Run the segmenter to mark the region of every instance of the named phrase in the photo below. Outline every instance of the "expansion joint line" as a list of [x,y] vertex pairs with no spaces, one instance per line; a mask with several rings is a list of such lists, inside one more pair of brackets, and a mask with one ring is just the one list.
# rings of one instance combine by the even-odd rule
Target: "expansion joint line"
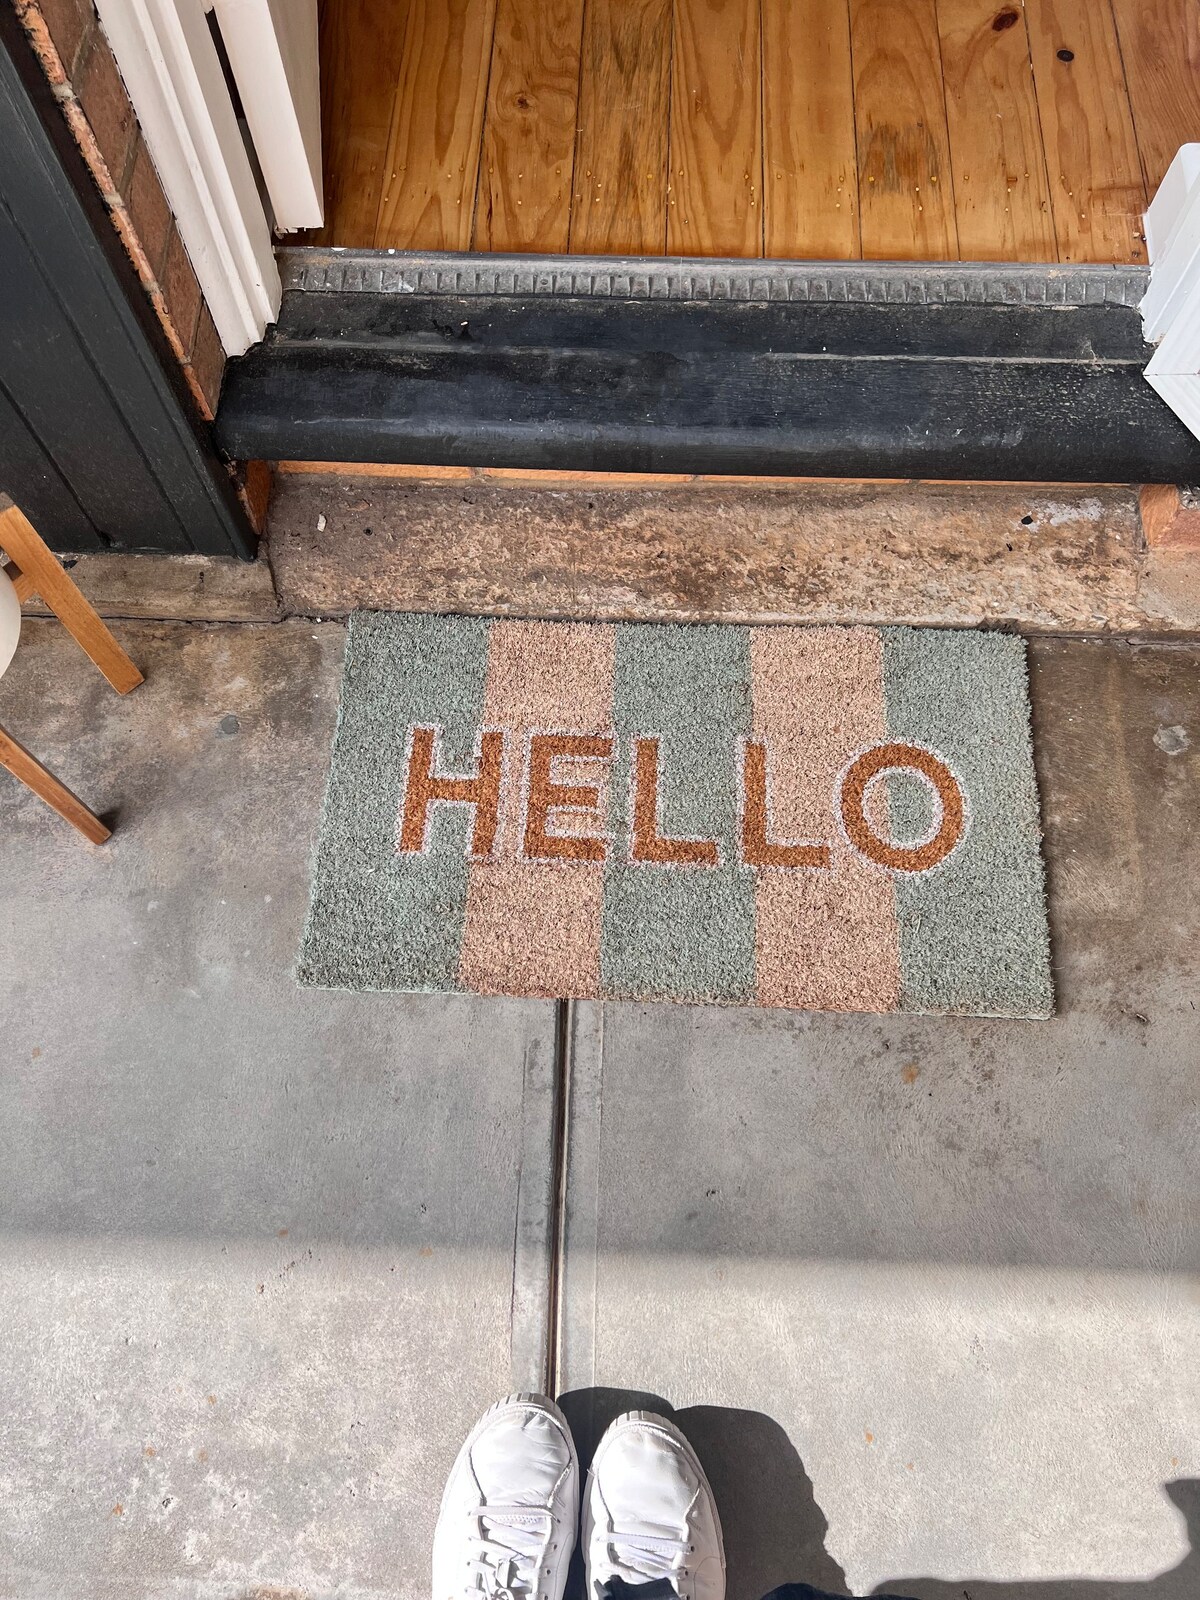
[[570,1121],[575,1002],[569,998],[555,1001],[555,1032],[552,1105],[553,1131],[551,1151],[551,1219],[546,1313],[547,1321],[545,1392],[552,1397],[557,1394],[561,1369]]

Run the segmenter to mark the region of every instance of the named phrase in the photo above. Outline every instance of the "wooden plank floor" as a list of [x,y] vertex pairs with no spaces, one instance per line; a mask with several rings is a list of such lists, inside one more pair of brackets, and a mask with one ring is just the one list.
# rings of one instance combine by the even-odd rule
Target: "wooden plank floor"
[[1127,262],[1145,260],[1141,214],[1179,144],[1200,139],[1200,0],[320,0],[327,225],[307,242],[373,248],[756,257]]

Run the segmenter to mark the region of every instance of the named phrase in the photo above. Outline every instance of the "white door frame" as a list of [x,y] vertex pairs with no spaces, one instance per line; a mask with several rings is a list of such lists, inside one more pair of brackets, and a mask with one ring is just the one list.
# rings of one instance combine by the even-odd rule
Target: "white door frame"
[[201,0],[95,0],[152,159],[227,356],[239,355],[260,338],[278,313],[281,290],[269,225]]
[[1145,337],[1158,346],[1145,370],[1146,379],[1193,433],[1200,437],[1200,142],[1181,146],[1146,214],[1146,238],[1151,267],[1150,285],[1141,306]]
[[211,0],[279,230],[289,231],[320,226],[323,219],[317,0]]

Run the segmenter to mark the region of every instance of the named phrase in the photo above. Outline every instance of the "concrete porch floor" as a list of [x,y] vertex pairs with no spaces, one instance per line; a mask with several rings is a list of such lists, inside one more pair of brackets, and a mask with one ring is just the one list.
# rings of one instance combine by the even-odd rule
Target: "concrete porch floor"
[[573,1008],[563,1269],[557,1304],[549,1297],[555,1012],[549,1004],[300,992],[291,980],[339,684],[342,626],[293,621],[259,625],[119,624],[118,631],[148,675],[145,687],[118,701],[54,624],[32,621],[3,691],[3,722],[119,827],[94,851],[0,773],[0,1417],[0,1594],[10,1600],[377,1600],[426,1596],[429,1541],[445,1472],[470,1421],[500,1392],[535,1383],[549,1339],[581,1446],[633,1392],[678,1408],[713,1478],[727,1530],[731,1600],[754,1600],[784,1580],[930,1600],[1188,1600],[1200,1592],[1200,911],[1195,820],[1200,793],[1200,647],[1059,641],[1034,645],[1034,687],[1060,1012],[1048,1025],[593,1005]]

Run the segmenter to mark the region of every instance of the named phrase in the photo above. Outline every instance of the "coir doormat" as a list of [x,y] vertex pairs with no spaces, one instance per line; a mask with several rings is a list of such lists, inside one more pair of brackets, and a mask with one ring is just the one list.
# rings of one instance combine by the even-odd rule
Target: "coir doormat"
[[1052,998],[1024,642],[1004,635],[904,629],[574,624],[360,613],[350,624],[340,715],[298,976],[303,983],[342,989],[652,999],[848,1010],[943,1012],[1046,1017]]

